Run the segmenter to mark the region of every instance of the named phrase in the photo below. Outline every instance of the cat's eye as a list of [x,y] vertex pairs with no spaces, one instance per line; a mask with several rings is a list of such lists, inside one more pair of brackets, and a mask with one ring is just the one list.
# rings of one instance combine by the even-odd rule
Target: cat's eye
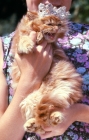
[[62,24],[58,24],[58,26],[62,26]]
[[46,25],[52,26],[54,26],[50,23],[49,23]]

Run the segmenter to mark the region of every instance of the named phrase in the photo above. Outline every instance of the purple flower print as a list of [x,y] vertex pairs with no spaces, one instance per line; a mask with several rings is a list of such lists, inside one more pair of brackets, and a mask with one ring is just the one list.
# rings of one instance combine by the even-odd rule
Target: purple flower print
[[15,95],[14,94],[13,89],[10,87],[9,91],[11,96]]
[[89,50],[89,42],[87,41],[86,40],[84,46],[83,44],[83,49],[87,50],[88,52]]
[[72,58],[71,57],[71,61],[74,61],[76,59]]
[[85,95],[84,95],[82,100],[84,104],[86,102],[88,105],[89,103],[89,97]]
[[53,140],[56,140],[56,138],[53,138]]
[[59,38],[58,41],[60,43],[68,43],[68,37],[65,36],[63,39]]
[[88,132],[89,134],[89,129],[87,128],[85,128],[86,132]]
[[81,44],[81,39],[79,38],[74,38],[71,40],[70,41],[71,44],[76,46],[80,44]]
[[79,140],[83,140],[83,138],[81,137],[79,138],[77,139]]
[[87,68],[89,68],[89,62],[87,61],[84,66]]
[[78,139],[78,135],[76,134],[73,136],[73,140],[77,140]]
[[11,96],[9,96],[9,104],[11,102],[13,97]]
[[64,44],[62,47],[65,49],[67,49],[71,47],[71,46],[68,45],[70,44],[66,45],[68,44]]
[[8,42],[9,44],[11,40],[12,39],[7,37],[4,39],[4,42],[7,46]]
[[69,133],[68,131],[68,135],[70,135],[72,137],[74,135],[72,131],[70,131]]
[[82,34],[78,33],[77,37],[83,40],[84,38]]
[[4,60],[3,69],[7,68],[6,67],[6,62]]
[[79,67],[78,69],[77,67],[77,72],[81,74],[82,74],[87,70],[83,67]]
[[89,85],[89,74],[85,74],[83,77],[83,82],[85,85]]
[[89,90],[89,85],[88,87],[88,92]]
[[27,138],[27,140],[31,140],[31,138]]
[[89,40],[89,29],[86,33],[86,34],[83,35],[85,39]]
[[75,52],[71,55],[74,57],[78,56],[77,55],[77,52]]
[[85,62],[89,59],[88,58],[86,54],[78,54],[77,57],[77,61],[81,63],[84,62]]
[[82,25],[78,23],[79,24],[74,25],[75,29],[78,29],[76,30],[81,29]]
[[87,91],[87,86],[85,85],[82,86],[83,91]]
[[82,49],[78,48],[75,50],[77,53],[82,53]]

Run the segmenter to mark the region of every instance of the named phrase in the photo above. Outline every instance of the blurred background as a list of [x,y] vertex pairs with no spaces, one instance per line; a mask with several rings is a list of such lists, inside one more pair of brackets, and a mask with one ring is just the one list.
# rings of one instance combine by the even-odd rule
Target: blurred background
[[[2,36],[10,33],[14,31],[17,25],[21,18],[26,12],[26,7],[24,2],[21,1],[23,0],[0,0],[0,36]],[[76,22],[81,23],[89,24],[89,0],[73,0],[73,3],[70,11],[71,13],[71,17],[70,17],[72,21]]]

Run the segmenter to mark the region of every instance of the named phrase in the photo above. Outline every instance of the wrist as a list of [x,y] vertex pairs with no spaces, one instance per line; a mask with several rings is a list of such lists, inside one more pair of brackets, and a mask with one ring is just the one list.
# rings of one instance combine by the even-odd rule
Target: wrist
[[76,111],[75,117],[76,115],[75,119],[77,119],[74,121],[84,122],[89,123],[89,106],[87,105],[78,103],[77,105],[76,103],[75,109],[76,107],[75,111],[76,109],[75,113]]
[[36,78],[32,79],[34,78],[24,76],[22,75],[20,79],[18,84],[16,92],[17,90],[21,91],[19,93],[22,95],[23,92],[23,96],[27,96],[27,95],[35,90],[37,90],[40,86],[41,82]]

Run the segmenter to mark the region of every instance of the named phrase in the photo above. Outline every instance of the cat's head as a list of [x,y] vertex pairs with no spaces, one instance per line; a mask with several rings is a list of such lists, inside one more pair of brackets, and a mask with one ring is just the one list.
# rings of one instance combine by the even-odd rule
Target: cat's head
[[43,36],[45,39],[45,41],[46,39],[49,43],[54,42],[59,38],[63,38],[68,29],[67,25],[67,21],[64,21],[55,16],[51,16],[53,15],[49,16],[48,16],[41,19],[42,25],[40,27],[40,31],[42,32]]
[[63,38],[65,34],[68,30],[68,21],[66,20],[62,20],[57,17],[53,15],[42,17],[40,18],[37,13],[32,13],[31,11],[30,18],[32,23],[31,24],[33,30],[37,32],[40,32],[41,34],[41,39],[40,37],[39,42],[42,38],[42,37],[49,42],[49,43],[54,42],[59,38]]

